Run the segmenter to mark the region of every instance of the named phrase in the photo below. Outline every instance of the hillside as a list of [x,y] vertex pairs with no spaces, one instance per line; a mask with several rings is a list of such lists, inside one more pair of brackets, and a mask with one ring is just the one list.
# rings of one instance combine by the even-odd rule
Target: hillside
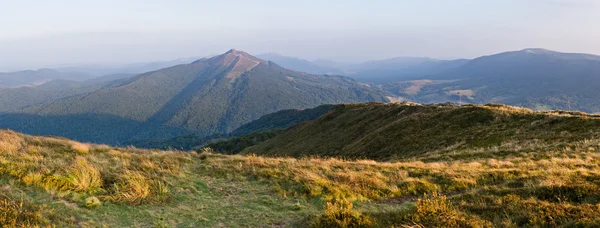
[[[148,148],[190,150],[212,142],[227,141],[225,144],[228,148],[233,146],[241,149],[267,139],[279,133],[284,129],[296,124],[306,121],[315,119],[323,115],[336,106],[332,105],[322,105],[317,107],[303,110],[293,109],[280,111],[270,114],[265,115],[258,119],[249,123],[245,124],[228,134],[216,134],[204,137],[199,136],[195,134],[187,134],[165,139],[141,139],[129,141],[123,144],[130,145],[140,148]],[[236,143],[229,142],[232,138]],[[263,132],[269,132],[264,135]],[[219,142],[217,145],[221,145]]]
[[66,80],[52,80],[52,81],[36,86],[25,86],[17,88],[0,88],[0,113],[7,112],[14,112],[29,106],[41,104],[58,100],[77,95],[91,92],[100,89],[106,85],[106,83],[101,83],[85,84],[81,82]]
[[[351,103],[369,101],[386,101],[384,94],[378,90],[345,77],[313,75],[284,69],[276,64],[256,58],[244,52],[232,50],[222,55],[143,74],[127,80],[114,82],[105,88],[57,101],[25,108],[20,113],[2,117],[6,120],[0,126],[34,134],[48,134],[66,136],[79,140],[117,144],[134,139],[153,138],[167,138],[186,133],[193,133],[203,136],[232,131],[244,124],[257,119],[263,115],[286,109],[304,109],[326,104]],[[74,131],[70,129],[81,129],[82,124],[94,129],[102,128],[109,131],[96,132],[93,136],[80,131]],[[61,123],[57,130],[55,122],[68,117],[71,121]],[[26,123],[31,119],[37,120],[34,128]],[[116,135],[120,136],[103,138],[102,135]]]
[[421,80],[384,85],[391,91],[407,99],[420,103],[457,102],[459,93],[461,93],[463,102],[472,103],[487,103],[492,102],[545,110],[564,109],[579,110],[592,113],[600,112],[600,95],[595,91],[600,85],[600,56],[581,54],[563,53],[541,49],[526,49],[520,51],[508,52],[477,58],[455,69],[438,74],[420,78],[421,79],[431,79],[425,83]]
[[[595,227],[600,225],[600,188],[599,184],[600,142],[593,131],[593,126],[577,126],[585,129],[563,133],[572,137],[570,143],[540,140],[521,143],[507,141],[496,147],[449,147],[442,150],[433,150],[393,162],[380,162],[365,160],[270,158],[253,155],[216,155],[207,150],[199,154],[173,151],[156,151],[85,144],[61,138],[31,136],[0,130],[0,226],[113,227],[231,227],[235,226],[254,227],[270,226],[285,227],[348,227],[348,223],[360,227]],[[565,117],[565,121],[575,118],[581,117]]]
[[333,105],[322,105],[317,107],[302,110],[294,109],[284,110],[269,114],[263,116],[256,120],[241,126],[232,132],[230,135],[235,136],[240,136],[256,132],[267,131],[275,129],[284,129],[294,125],[302,122],[316,119],[325,114],[337,106]]
[[313,155],[327,157],[364,158],[385,161],[390,161],[424,155],[433,152],[440,153],[458,149],[499,147],[505,144],[554,143],[565,143],[600,136],[600,119],[596,116],[576,113],[572,116],[562,112],[535,112],[531,110],[500,105],[478,105],[456,106],[452,104],[443,105],[392,104],[370,103],[339,106],[320,118],[291,127],[280,135],[243,151],[247,154],[300,157]]

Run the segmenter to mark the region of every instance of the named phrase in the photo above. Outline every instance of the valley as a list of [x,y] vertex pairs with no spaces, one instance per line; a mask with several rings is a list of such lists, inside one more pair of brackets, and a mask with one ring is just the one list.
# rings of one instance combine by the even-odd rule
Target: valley
[[179,227],[356,228],[600,228],[600,29],[600,2],[592,0],[498,0],[422,1],[383,0],[363,1],[279,1],[275,0],[179,1],[134,0],[71,1],[3,1],[0,8],[0,206],[0,228]]
[[[389,73],[390,81],[365,83],[364,79],[324,74],[311,74],[281,67],[276,62],[260,59],[242,51],[231,50],[223,54],[136,75],[107,76],[87,81],[53,80],[39,85],[0,89],[0,129],[0,157],[0,224],[9,227],[238,227],[599,227],[600,116],[579,111],[560,111],[566,107],[591,112],[596,110],[592,88],[598,59],[593,55],[568,54],[536,49],[527,49],[452,63],[423,59],[397,59],[366,64],[376,69],[392,72],[399,61],[409,61],[401,68],[412,67],[410,80],[398,73]],[[563,78],[571,72],[565,69],[579,69],[571,78]],[[316,68],[303,60],[305,69],[334,69]],[[432,61],[449,67],[432,68]],[[288,67],[300,59],[286,59]],[[429,69],[416,75],[418,67]],[[269,58],[284,58],[273,54]]]

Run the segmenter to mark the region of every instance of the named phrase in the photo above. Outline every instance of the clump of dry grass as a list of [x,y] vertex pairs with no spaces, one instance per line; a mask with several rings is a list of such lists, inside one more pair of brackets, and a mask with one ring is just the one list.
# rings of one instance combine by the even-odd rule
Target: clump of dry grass
[[102,178],[99,170],[93,165],[89,163],[85,157],[77,156],[72,167],[67,175],[67,179],[70,185],[69,189],[78,192],[84,192],[92,194],[97,193],[103,191],[102,186]]
[[317,218],[311,225],[313,227],[346,227],[350,228],[371,227],[374,225],[373,221],[368,216],[364,215],[357,211],[353,210],[353,206],[351,202],[350,202],[344,200],[342,201],[327,202],[327,203],[324,209],[324,213]]
[[46,208],[39,207],[23,201],[15,201],[5,196],[0,195],[0,227],[37,227],[46,223],[42,212]]
[[119,183],[115,184],[115,193],[110,199],[116,202],[123,202],[121,203],[136,205],[141,204],[144,199],[148,198],[151,194],[151,182],[147,179],[141,174],[136,172],[126,172],[121,178]]
[[140,173],[128,171],[123,175],[122,175],[120,180],[114,187],[115,193],[108,197],[111,201],[131,205],[138,205],[145,202],[152,203],[161,202],[167,199],[169,191],[168,188],[164,182],[149,179]]
[[76,142],[71,142],[71,148],[76,152],[79,154],[84,155],[89,153],[90,151],[90,145],[82,143]]
[[479,227],[474,223],[476,222],[463,213],[455,209],[451,202],[443,195],[436,193],[434,193],[430,196],[425,195],[425,197],[418,200],[416,207],[414,212],[408,215],[406,219],[411,222],[418,224],[422,227]]
[[16,133],[11,131],[0,131],[0,154],[11,154],[15,153],[20,149],[21,149],[23,141],[21,137]]

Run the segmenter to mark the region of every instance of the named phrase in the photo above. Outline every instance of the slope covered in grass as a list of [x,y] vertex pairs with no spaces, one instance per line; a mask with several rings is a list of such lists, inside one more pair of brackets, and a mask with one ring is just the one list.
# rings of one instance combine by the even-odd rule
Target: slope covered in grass
[[262,117],[249,123],[245,124],[228,134],[215,134],[210,136],[204,137],[194,134],[187,134],[167,139],[142,139],[129,141],[124,143],[126,145],[131,145],[139,148],[168,149],[172,148],[182,150],[190,150],[214,142],[218,142],[218,146],[214,144],[210,146],[217,151],[231,153],[237,153],[246,147],[257,144],[276,135],[286,128],[302,122],[315,119],[323,115],[332,109],[336,105],[322,105],[317,107],[303,110],[293,109],[284,110],[262,116]]
[[316,120],[294,126],[277,136],[260,144],[246,149],[243,153],[276,156],[293,156],[298,157],[312,155],[330,157],[365,158],[385,161],[396,160],[434,152],[441,152],[453,149],[496,147],[508,143],[520,144],[538,141],[558,143],[600,136],[600,118],[582,113],[554,112],[537,112],[526,109],[500,105],[477,105],[457,106],[452,104],[444,105],[420,105],[408,103],[399,104],[369,103],[338,106],[332,111]]
[[295,199],[273,196],[272,186],[262,184],[234,175],[211,173],[210,164],[205,162],[208,156],[185,152],[140,150],[133,148],[115,148],[103,145],[84,144],[61,138],[28,136],[9,131],[0,131],[0,216],[0,226],[11,226],[54,225],[58,227],[104,226],[113,227],[134,226],[138,227],[205,226],[211,227],[258,226],[271,224],[288,225],[300,222],[310,213],[314,213],[321,206],[309,202],[305,199]]
[[262,227],[282,226],[303,227],[390,227],[417,226],[428,227],[553,227],[559,226],[592,227],[600,225],[600,139],[579,139],[569,143],[536,141],[525,144],[506,143],[499,146],[479,148],[447,148],[395,162],[308,158],[275,158],[239,155],[220,155],[205,151],[199,154],[173,151],[155,151],[84,144],[60,138],[29,136],[7,131],[0,131],[0,226],[39,226],[54,225],[58,227],[102,226],[115,227],[131,226],[144,227],[233,227],[241,226]]

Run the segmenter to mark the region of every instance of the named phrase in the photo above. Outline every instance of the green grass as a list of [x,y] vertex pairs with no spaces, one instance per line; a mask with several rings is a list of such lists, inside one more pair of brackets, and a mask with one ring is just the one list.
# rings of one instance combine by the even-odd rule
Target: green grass
[[[298,158],[216,154],[207,149],[202,153],[118,148],[102,145],[84,144],[61,138],[31,136],[0,130],[0,213],[0,220],[5,226],[110,227],[388,227],[598,227],[600,223],[600,140],[591,129],[595,124],[594,116],[575,117],[573,113],[560,120],[555,130],[560,132],[526,131],[528,135],[517,140],[501,139],[501,143],[461,146],[449,145],[391,161],[308,157]],[[566,114],[553,113],[538,117],[521,117],[534,119],[526,126],[535,126],[537,118],[548,121]],[[526,110],[515,110],[503,107],[485,106],[490,109],[534,115]],[[488,117],[470,118],[476,122],[486,122]],[[476,110],[483,107],[468,107]]]
[[[310,198],[288,198],[278,195],[273,186],[238,176],[206,174],[202,156],[194,153],[172,152],[160,152],[130,148],[115,148],[99,145],[81,144],[62,139],[28,136],[0,130],[0,144],[4,149],[0,155],[0,168],[2,196],[14,204],[23,203],[34,212],[35,219],[23,218],[16,224],[53,225],[60,227],[91,226],[126,227],[173,226],[193,227],[204,226],[214,227],[282,225],[290,226],[304,221],[307,216],[317,213],[325,202]],[[86,206],[91,197],[99,198],[102,204],[92,207]],[[76,175],[70,176],[71,167],[76,168]],[[32,178],[31,173],[39,173],[38,178]],[[153,183],[163,183],[161,189]],[[99,184],[89,184],[98,182],[93,176],[99,178]]]
[[275,137],[260,144],[245,149],[242,153],[270,156],[291,156],[295,157],[314,156],[359,159],[365,158],[381,161],[396,161],[409,159],[429,153],[434,154],[453,152],[457,150],[497,147],[510,143],[521,145],[533,143],[537,141],[541,144],[549,144],[567,143],[588,138],[600,137],[600,118],[583,113],[558,111],[550,112],[538,112],[527,109],[494,104],[457,106],[453,105],[435,105],[368,103],[337,106],[332,111],[318,119],[292,127]]

